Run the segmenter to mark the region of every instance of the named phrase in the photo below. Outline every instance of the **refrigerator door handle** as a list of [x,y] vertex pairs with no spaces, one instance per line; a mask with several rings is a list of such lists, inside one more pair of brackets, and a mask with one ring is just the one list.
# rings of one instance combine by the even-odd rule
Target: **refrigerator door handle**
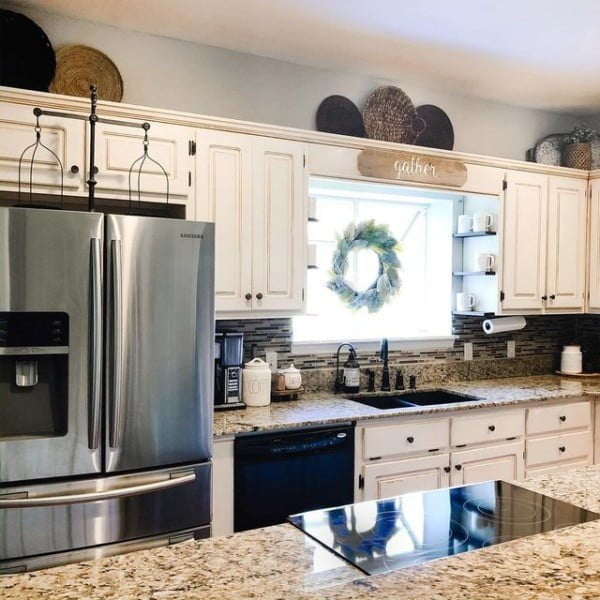
[[121,250],[121,240],[111,240],[112,282],[112,344],[110,362],[112,373],[112,385],[110,409],[109,447],[118,448],[121,442],[122,428],[122,312],[122,273]]
[[136,485],[97,492],[90,492],[52,496],[41,496],[25,498],[17,497],[21,494],[7,494],[13,498],[0,499],[0,509],[17,508],[24,508],[74,504],[114,499],[143,494],[175,487],[195,481],[197,475],[193,472],[186,472],[171,473],[169,479],[164,479],[160,481]]
[[101,380],[102,358],[102,338],[101,334],[102,322],[102,285],[101,262],[100,240],[94,237],[91,241],[91,299],[90,358],[89,362],[90,376],[90,395],[88,425],[88,446],[91,451],[99,449],[101,426]]

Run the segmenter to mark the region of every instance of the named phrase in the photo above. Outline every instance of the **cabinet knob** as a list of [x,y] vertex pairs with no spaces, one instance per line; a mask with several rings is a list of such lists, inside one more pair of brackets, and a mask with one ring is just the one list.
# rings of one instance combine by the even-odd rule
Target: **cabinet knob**
[[545,301],[548,299],[548,296],[546,295],[544,295],[540,298]]
[[462,465],[458,464],[459,465],[455,465],[455,469],[458,471],[462,470]]
[[263,294],[260,292],[256,294],[256,298],[259,300],[262,300],[263,298]]
[[252,299],[252,294],[250,293],[246,293],[245,295],[245,299],[248,300],[248,301]]
[[408,438],[407,436],[407,442],[411,444],[414,442],[414,438],[413,436],[409,436]]
[[450,466],[447,466],[442,469],[447,473],[450,473],[451,469]]
[[494,432],[496,428],[495,429],[495,425],[491,425],[488,427],[489,431]]
[[561,446],[560,448],[559,446],[559,450],[562,454],[563,453],[566,451],[566,447],[565,446]]
[[74,174],[75,174],[79,173],[79,169],[78,165],[75,165],[75,164],[70,167],[70,172]]
[[566,417],[565,415],[561,415],[560,417],[559,415],[559,419],[561,422],[565,422],[566,421]]
[[554,294],[553,294],[549,296],[550,300],[554,300],[556,299],[556,295]]

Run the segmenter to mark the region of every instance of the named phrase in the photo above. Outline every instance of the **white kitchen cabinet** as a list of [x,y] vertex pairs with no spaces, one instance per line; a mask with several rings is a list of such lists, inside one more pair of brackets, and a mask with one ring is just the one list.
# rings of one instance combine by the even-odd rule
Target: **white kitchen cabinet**
[[307,185],[304,168],[304,144],[268,138],[255,138],[254,146],[253,281],[253,310],[273,310],[300,311],[304,305],[304,292],[306,273],[306,205]]
[[503,258],[502,289],[504,296],[502,303],[502,310],[516,311],[523,310],[528,311],[537,310],[541,312],[544,306],[546,271],[546,250],[548,199],[548,176],[539,174],[522,172],[507,172],[503,212]]
[[[84,194],[85,121],[41,115],[40,120],[40,141],[55,153],[62,163],[64,171],[63,182],[65,193],[71,195]],[[19,158],[24,149],[35,142],[35,119],[32,106],[6,103],[0,103],[0,184],[3,189],[17,190],[19,177],[18,168]],[[39,147],[35,156],[32,174],[32,192],[56,194],[60,193],[61,173],[54,157],[46,150]],[[26,153],[21,172],[21,192],[29,192],[30,169],[32,154],[32,148]]]
[[152,122],[148,135],[149,140],[148,151],[149,158],[136,163],[130,177],[129,173],[134,161],[143,156],[143,146],[144,132],[142,128],[100,123],[96,127],[96,153],[95,162],[98,169],[96,191],[98,195],[106,197],[115,196],[127,200],[131,183],[132,200],[137,199],[139,189],[143,200],[150,201],[165,202],[167,188],[165,176],[159,165],[150,160],[151,157],[164,168],[169,179],[169,200],[178,203],[191,195],[191,182],[192,159],[190,155],[190,142],[193,138],[194,130],[186,127],[174,125]]
[[577,431],[527,440],[526,449],[526,460],[528,469],[537,467],[557,465],[574,461],[581,461],[588,460],[590,465],[592,461],[593,445],[592,432],[589,430]]
[[485,443],[491,443],[522,436],[525,432],[525,411],[521,409],[504,409],[506,410],[478,411],[473,415],[458,416],[452,419],[451,432],[451,446],[461,446]]
[[362,500],[368,500],[386,498],[408,493],[444,488],[450,486],[450,458],[448,454],[435,455],[389,462],[367,465],[363,468],[364,486]]
[[217,311],[245,311],[252,308],[252,239],[253,231],[252,222],[253,184],[252,143],[253,137],[209,130],[197,130],[196,135],[196,214],[198,219],[216,223],[215,255],[215,287]]
[[501,303],[501,311],[531,313],[559,313],[582,312],[585,304],[586,242],[586,214],[587,210],[586,185],[585,180],[531,173],[507,172],[507,185],[504,200],[502,282],[503,299]]
[[306,181],[304,163],[304,145],[297,142],[222,132],[197,130],[196,135],[197,156],[196,165],[196,205],[198,218],[216,222],[216,310],[220,317],[256,317],[265,314],[300,312],[304,307],[304,292],[306,276]]
[[586,244],[586,213],[587,205],[586,198],[587,182],[583,180],[558,177],[550,177],[548,212],[548,219],[546,297],[546,310],[551,313],[556,310],[571,309],[583,310],[585,302]]
[[524,445],[523,440],[456,452],[451,453],[451,486],[467,485],[490,480],[501,480],[508,481],[524,479]]
[[363,456],[366,460],[370,460],[399,455],[411,454],[445,448],[449,446],[449,433],[450,423],[448,418],[432,420],[413,420],[403,423],[397,423],[363,428]]
[[534,435],[566,431],[574,429],[589,429],[592,424],[592,409],[590,401],[586,400],[580,402],[555,404],[548,406],[542,406],[529,408],[527,412],[527,434]]
[[596,313],[600,312],[600,179],[595,179],[590,182],[589,234],[589,257],[588,262],[589,266],[588,279],[588,312]]

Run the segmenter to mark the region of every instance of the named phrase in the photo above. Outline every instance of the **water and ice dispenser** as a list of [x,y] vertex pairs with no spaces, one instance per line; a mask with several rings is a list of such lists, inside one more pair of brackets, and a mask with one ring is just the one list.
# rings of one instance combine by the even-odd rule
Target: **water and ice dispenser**
[[0,438],[43,436],[61,436],[67,432],[68,409],[68,365],[69,343],[69,319],[67,313],[57,312],[0,312]]

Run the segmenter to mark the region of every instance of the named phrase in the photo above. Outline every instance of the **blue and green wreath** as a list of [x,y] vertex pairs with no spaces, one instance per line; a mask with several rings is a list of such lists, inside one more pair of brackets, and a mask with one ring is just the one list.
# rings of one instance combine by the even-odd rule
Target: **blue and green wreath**
[[[390,233],[388,226],[383,224],[375,224],[374,220],[368,220],[356,224],[351,222],[345,229],[342,236],[338,236],[336,248],[334,252],[327,287],[339,296],[342,302],[354,311],[366,307],[370,314],[378,311],[397,294],[401,286],[399,271],[401,266],[398,255],[402,247]],[[360,292],[353,289],[345,279],[348,267],[348,258],[350,251],[359,249],[371,249],[377,254],[379,261],[379,269],[377,279],[365,290]]]

